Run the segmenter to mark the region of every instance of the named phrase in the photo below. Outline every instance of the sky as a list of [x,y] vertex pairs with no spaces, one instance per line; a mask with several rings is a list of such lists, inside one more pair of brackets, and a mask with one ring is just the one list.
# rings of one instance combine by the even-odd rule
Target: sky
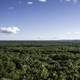
[[80,39],[80,0],[0,0],[0,40],[54,40],[71,39],[69,40],[76,39]]

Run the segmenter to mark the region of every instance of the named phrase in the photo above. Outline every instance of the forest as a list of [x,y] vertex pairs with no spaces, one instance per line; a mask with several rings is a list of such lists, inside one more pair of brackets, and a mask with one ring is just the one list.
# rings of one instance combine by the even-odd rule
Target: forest
[[80,41],[76,40],[71,41],[65,40],[67,41],[0,41],[0,80],[80,80]]

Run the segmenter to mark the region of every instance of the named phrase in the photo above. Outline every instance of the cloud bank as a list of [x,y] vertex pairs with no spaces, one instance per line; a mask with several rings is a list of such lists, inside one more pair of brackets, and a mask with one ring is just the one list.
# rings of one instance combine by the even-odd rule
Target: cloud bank
[[69,36],[76,35],[80,35],[80,32],[66,32],[65,35],[71,35]]
[[19,31],[21,30],[17,27],[0,27],[0,33],[11,33],[15,34]]

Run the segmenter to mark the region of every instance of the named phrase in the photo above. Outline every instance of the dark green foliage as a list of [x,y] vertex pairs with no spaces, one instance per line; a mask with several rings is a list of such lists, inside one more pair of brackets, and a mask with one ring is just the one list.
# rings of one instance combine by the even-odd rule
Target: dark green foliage
[[18,42],[19,41],[15,42],[16,41],[12,42],[11,41],[9,42],[2,42],[4,41],[0,42],[0,80],[80,80],[80,45],[79,41],[75,42],[74,40],[74,42],[68,41],[69,42],[65,41],[48,41],[50,42],[46,41],[40,42],[41,41],[25,42],[26,41]]

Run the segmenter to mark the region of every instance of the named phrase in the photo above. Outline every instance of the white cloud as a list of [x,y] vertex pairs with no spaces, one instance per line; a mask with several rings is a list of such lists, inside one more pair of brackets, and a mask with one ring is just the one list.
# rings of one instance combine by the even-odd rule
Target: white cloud
[[27,4],[31,5],[32,4],[34,3],[32,2],[27,2]]
[[18,4],[22,4],[22,1],[19,1]]
[[41,2],[47,2],[47,0],[38,0]]
[[74,3],[77,3],[79,1],[77,0],[73,0]]
[[0,33],[14,33],[14,34],[18,32],[19,31],[21,30],[19,28],[14,26],[15,27],[0,27]]
[[71,2],[76,3],[80,0],[60,0],[60,2],[66,1],[64,2]]
[[66,2],[70,2],[72,0],[65,0]]
[[80,32],[67,32],[66,35],[80,35]]
[[63,2],[63,0],[58,0],[61,2]]
[[63,1],[67,2],[71,2],[73,0],[60,0],[60,2],[64,2]]
[[13,6],[8,7],[9,10],[14,10],[16,8]]

